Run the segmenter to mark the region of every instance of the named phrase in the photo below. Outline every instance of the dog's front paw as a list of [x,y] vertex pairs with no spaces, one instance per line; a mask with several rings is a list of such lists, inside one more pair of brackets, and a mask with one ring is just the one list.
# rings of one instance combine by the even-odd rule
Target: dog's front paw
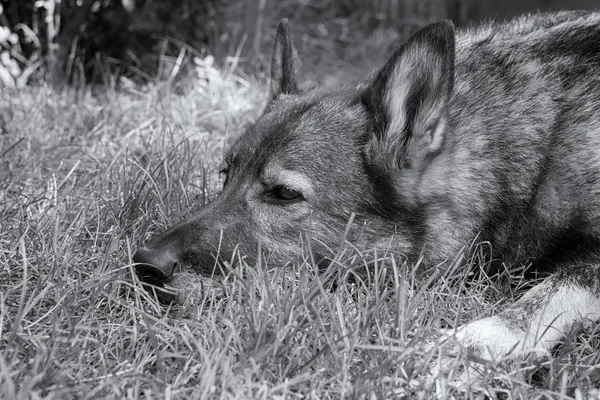
[[523,350],[528,338],[523,330],[509,323],[498,316],[494,316],[472,322],[457,328],[443,331],[438,342],[439,355],[432,370],[432,376],[435,380],[441,377],[450,382],[456,387],[470,386],[479,382],[484,374],[497,363],[515,355],[524,354]]
[[521,329],[512,325],[498,316],[494,316],[472,322],[445,333],[445,337],[447,341],[451,341],[463,348],[471,355],[489,361],[497,361],[501,358],[510,354],[524,346],[527,338],[525,332]]

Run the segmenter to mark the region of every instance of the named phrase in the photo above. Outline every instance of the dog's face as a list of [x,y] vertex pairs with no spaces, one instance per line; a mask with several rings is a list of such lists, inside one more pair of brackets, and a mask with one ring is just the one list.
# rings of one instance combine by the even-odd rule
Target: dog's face
[[[361,200],[372,196],[364,168],[359,144],[365,132],[365,110],[355,99],[345,94],[314,93],[307,94],[282,95],[271,103],[265,113],[244,134],[232,148],[226,157],[224,170],[226,177],[222,200],[238,208],[247,208],[247,230],[257,237],[269,252],[282,255],[297,252],[301,234],[310,231],[313,239],[328,246],[336,244],[332,240],[348,221],[352,213],[360,211],[364,206]],[[345,185],[342,189],[340,177]]]
[[222,172],[225,176],[223,191],[211,204],[190,219],[170,229],[138,251],[134,257],[140,278],[159,285],[172,279],[179,269],[209,276],[219,271],[217,260],[232,261],[239,250],[251,263],[259,250],[268,253],[272,264],[300,252],[304,238],[311,238],[311,248],[319,258],[330,257],[344,240],[349,240],[360,249],[371,249],[382,241],[389,245],[392,236],[396,248],[404,252],[418,251],[421,217],[418,205],[408,187],[403,191],[403,178],[409,185],[424,167],[426,155],[439,150],[442,141],[440,125],[445,127],[445,106],[452,86],[453,30],[450,24],[438,24],[415,36],[396,53],[371,84],[332,91],[300,89],[296,79],[298,63],[286,22],[279,25],[273,57],[271,99],[262,116],[244,132],[227,154]]

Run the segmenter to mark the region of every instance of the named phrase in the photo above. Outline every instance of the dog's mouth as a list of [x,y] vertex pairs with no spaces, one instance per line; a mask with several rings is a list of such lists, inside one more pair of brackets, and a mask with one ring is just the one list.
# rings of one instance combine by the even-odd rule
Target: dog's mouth
[[208,278],[189,272],[175,272],[162,279],[147,279],[146,277],[137,275],[143,288],[147,291],[149,296],[157,300],[162,305],[168,306],[196,304],[203,301],[205,294],[210,293],[217,293],[214,289],[220,287],[218,280]]
[[152,274],[145,274],[138,271],[137,275],[140,282],[144,285],[162,287],[170,281],[173,274],[167,275],[162,272],[159,276],[156,272]]
[[150,295],[152,297],[156,298],[160,303],[165,305],[174,304],[179,302],[180,292],[176,287],[172,285],[172,278],[170,277],[161,280],[153,278],[144,277],[140,277],[140,282],[142,286]]

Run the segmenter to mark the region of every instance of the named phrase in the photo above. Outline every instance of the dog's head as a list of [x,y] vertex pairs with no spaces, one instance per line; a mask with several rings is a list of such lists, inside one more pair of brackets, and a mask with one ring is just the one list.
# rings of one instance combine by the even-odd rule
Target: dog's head
[[303,238],[311,237],[311,247],[318,256],[326,257],[345,240],[350,240],[360,249],[371,248],[393,236],[396,248],[407,253],[418,252],[423,229],[423,216],[417,187],[431,160],[442,150],[447,122],[447,104],[453,87],[454,45],[454,29],[450,22],[435,23],[419,31],[398,50],[370,83],[337,90],[303,89],[298,80],[299,61],[285,19],[278,27],[272,61],[271,98],[260,118],[241,135],[224,160],[225,183],[221,194],[201,212],[160,235],[137,251],[134,257],[140,278],[159,284],[173,279],[179,269],[211,276],[218,268],[218,259],[229,261],[238,251],[252,260],[260,249],[277,261],[300,251]]

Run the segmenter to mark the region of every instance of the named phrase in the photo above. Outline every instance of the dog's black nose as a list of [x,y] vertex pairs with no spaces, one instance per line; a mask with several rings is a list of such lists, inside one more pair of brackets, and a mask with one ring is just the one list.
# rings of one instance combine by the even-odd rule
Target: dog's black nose
[[169,251],[145,248],[138,249],[133,257],[133,261],[136,263],[135,267],[139,278],[143,281],[151,283],[159,283],[170,277],[179,262],[178,258],[176,257]]

